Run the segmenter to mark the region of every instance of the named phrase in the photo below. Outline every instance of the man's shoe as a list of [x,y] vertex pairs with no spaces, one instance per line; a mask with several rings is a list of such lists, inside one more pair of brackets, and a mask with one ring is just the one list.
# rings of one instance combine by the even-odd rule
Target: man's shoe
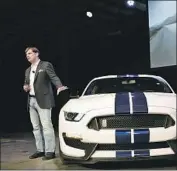
[[46,155],[41,159],[44,160],[48,160],[56,158],[55,157],[55,153],[51,152],[48,152],[44,154]]
[[38,152],[37,150],[37,152],[33,154],[30,156],[28,157],[31,159],[40,158],[38,157],[42,157],[46,154],[43,152]]

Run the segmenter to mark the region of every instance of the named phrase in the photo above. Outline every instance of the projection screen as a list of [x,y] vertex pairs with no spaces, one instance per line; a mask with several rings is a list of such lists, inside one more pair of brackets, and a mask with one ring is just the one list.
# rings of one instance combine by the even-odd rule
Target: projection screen
[[160,0],[162,1],[148,1],[149,11],[149,19],[150,39],[150,62],[151,68],[156,68],[177,65],[176,56],[176,1],[164,1]]

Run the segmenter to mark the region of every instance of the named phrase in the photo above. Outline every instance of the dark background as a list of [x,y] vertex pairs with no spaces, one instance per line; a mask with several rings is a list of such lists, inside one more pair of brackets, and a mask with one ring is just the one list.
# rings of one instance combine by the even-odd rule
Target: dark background
[[[23,132],[32,130],[29,115],[26,110],[27,95],[23,91],[24,72],[29,65],[25,57],[24,49],[28,46],[35,46],[39,48],[41,52],[41,59],[49,61],[54,65],[57,74],[65,85],[69,86],[73,91],[77,89],[81,91],[85,88],[86,84],[94,77],[103,75],[112,74],[137,73],[155,74],[163,76],[172,85],[175,90],[177,89],[176,79],[177,67],[169,67],[154,69],[150,69],[149,38],[148,13],[148,8],[144,11],[132,8],[128,8],[123,0],[39,0],[35,1],[9,0],[1,0],[0,5],[0,19],[1,23],[0,28],[1,52],[0,56],[1,84],[1,108],[0,112],[1,116],[1,132]],[[65,94],[56,97],[57,107],[53,111],[53,123],[56,128],[59,109],[65,103],[64,98]],[[86,16],[86,10],[93,11],[93,19]],[[147,4],[147,1],[139,0]]]

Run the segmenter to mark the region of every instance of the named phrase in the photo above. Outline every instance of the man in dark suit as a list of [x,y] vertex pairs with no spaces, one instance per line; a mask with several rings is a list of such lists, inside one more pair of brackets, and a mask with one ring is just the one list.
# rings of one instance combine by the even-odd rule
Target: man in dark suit
[[25,92],[28,92],[28,107],[30,115],[30,119],[33,127],[33,133],[35,138],[37,151],[28,158],[32,159],[44,156],[43,157],[43,160],[51,159],[55,157],[55,136],[52,122],[51,117],[51,111],[55,104],[53,92],[51,83],[53,83],[57,89],[57,94],[63,90],[64,90],[68,87],[63,86],[60,80],[57,76],[51,63],[45,61],[41,61],[39,57],[39,50],[35,47],[28,47],[25,51],[27,59],[31,64],[31,66],[26,70],[25,75],[25,80],[23,88]]

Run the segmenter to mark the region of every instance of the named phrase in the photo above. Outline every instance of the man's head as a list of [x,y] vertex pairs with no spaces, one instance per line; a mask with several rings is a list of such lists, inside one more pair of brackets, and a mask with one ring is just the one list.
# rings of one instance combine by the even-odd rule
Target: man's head
[[35,63],[39,58],[39,50],[35,47],[28,47],[28,49],[27,47],[25,51],[27,59],[30,63]]

